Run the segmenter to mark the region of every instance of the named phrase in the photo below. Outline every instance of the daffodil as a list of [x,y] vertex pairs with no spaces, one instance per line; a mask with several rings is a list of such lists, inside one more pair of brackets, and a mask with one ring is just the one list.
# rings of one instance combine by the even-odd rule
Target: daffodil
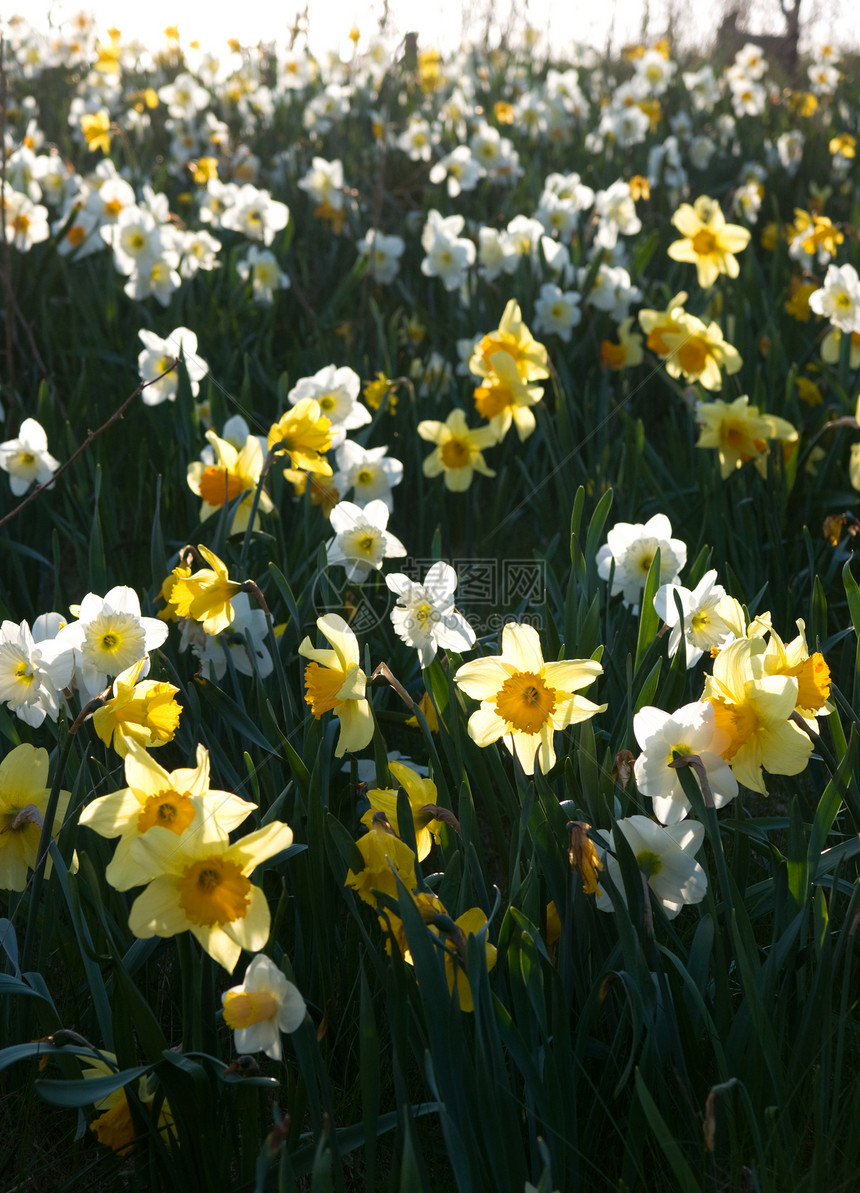
[[404,544],[387,530],[389,508],[382,499],[374,499],[361,508],[353,502],[341,501],[331,510],[330,521],[335,537],[326,544],[326,557],[328,565],[339,564],[345,568],[347,579],[361,582],[368,576],[372,570],[380,570],[384,559],[405,556],[407,552]]
[[677,771],[671,765],[675,755],[696,755],[704,768],[714,806],[722,807],[738,794],[738,782],[721,752],[729,743],[729,735],[717,728],[713,707],[708,701],[698,701],[678,709],[672,714],[651,706],[644,706],[633,717],[633,729],[641,752],[634,765],[636,784],[641,794],[653,802],[654,813],[663,824],[675,824],[687,815],[690,807]]
[[226,565],[209,549],[202,545],[197,548],[202,557],[212,565],[210,569],[201,569],[189,575],[177,575],[169,593],[169,606],[179,618],[188,618],[201,623],[205,633],[212,635],[222,633],[234,620],[233,598],[243,590],[243,584],[229,579]]
[[[22,891],[26,888],[28,870],[36,866],[44,815],[50,794],[48,784],[49,757],[47,750],[23,743],[11,750],[0,762],[0,889]],[[62,827],[71,794],[63,789],[59,796],[53,827],[54,837]]]
[[377,903],[375,890],[397,899],[397,877],[404,884],[408,891],[412,891],[417,883],[415,868],[416,855],[404,842],[378,820],[374,820],[366,834],[358,839],[357,846],[365,865],[357,873],[350,869],[345,880],[345,885],[351,887],[362,900],[375,907]]
[[337,757],[342,757],[346,751],[362,750],[371,740],[374,730],[374,722],[369,703],[365,697],[367,678],[359,664],[360,654],[355,634],[341,617],[335,614],[328,614],[317,619],[317,627],[330,643],[332,649],[313,648],[309,637],[305,638],[297,650],[300,655],[311,660],[305,668],[305,700],[310,706],[316,719],[320,719],[324,712],[333,711],[340,721],[340,732],[335,753]]
[[[418,860],[423,861],[430,852],[434,841],[438,841],[441,824],[430,809],[437,803],[437,789],[431,779],[423,777],[403,763],[389,762],[389,768],[393,776],[406,792],[412,814]],[[371,788],[366,793],[371,807],[360,819],[370,829],[375,813],[382,812],[399,836],[400,832],[397,813],[397,790],[382,788]]]
[[230,845],[213,819],[204,817],[199,826],[193,823],[179,837],[169,829],[157,825],[132,842],[133,858],[141,869],[155,875],[132,905],[128,927],[137,938],[170,937],[188,929],[210,956],[232,974],[242,949],[258,953],[268,942],[271,919],[268,903],[262,889],[252,884],[249,877],[258,866],[291,846],[294,834],[286,823],[274,821]]
[[706,678],[703,697],[714,705],[716,726],[728,734],[729,742],[721,751],[739,781],[752,790],[766,794],[763,770],[773,774],[796,775],[806,768],[813,745],[807,734],[789,719],[797,705],[799,687],[797,677],[766,673],[765,666],[766,643],[762,637],[735,640],[724,647],[714,660],[713,675]]
[[540,770],[546,773],[555,763],[554,732],[586,719],[607,709],[573,693],[592,683],[602,672],[602,665],[592,660],[544,661],[537,632],[530,626],[507,622],[502,632],[502,654],[468,662],[459,668],[454,677],[456,683],[467,695],[481,702],[481,708],[470,716],[468,727],[470,737],[482,748],[501,738],[508,750],[518,758],[526,775],[533,775],[536,753]]
[[677,330],[664,330],[661,340],[668,351],[666,358],[666,370],[669,375],[676,378],[682,376],[688,381],[697,381],[705,388],[712,391],[722,389],[722,372],[731,375],[739,371],[743,362],[736,348],[725,341],[718,324],[713,321],[707,326],[700,320],[684,312],[677,315]]
[[483,336],[476,346],[468,364],[469,370],[478,377],[489,378],[493,372],[497,371],[492,359],[498,352],[504,352],[513,360],[520,378],[525,383],[541,380],[549,376],[547,351],[544,345],[535,340],[522,320],[521,310],[515,299],[510,299],[506,305],[500,324],[496,330]]
[[784,643],[773,628],[769,628],[767,648],[763,658],[764,673],[770,675],[787,675],[796,679],[798,686],[796,710],[815,727],[815,718],[830,712],[827,703],[830,692],[830,670],[821,653],[816,651],[810,654],[806,640],[804,620],[797,619],[798,636],[789,643]]
[[489,421],[499,440],[504,439],[513,421],[519,438],[522,442],[534,432],[536,424],[532,409],[543,397],[543,388],[524,381],[516,361],[507,351],[500,350],[492,354],[490,361],[492,368],[474,393],[474,401],[477,412]]
[[[670,628],[669,656],[674,657],[683,636],[686,642],[686,664],[688,669],[695,665],[706,650],[724,645],[733,638],[744,635],[738,633],[734,620],[728,622],[723,615],[726,594],[724,588],[716,583],[717,572],[714,568],[706,573],[693,591],[674,583],[662,585],[654,596],[654,607],[664,623]],[[684,619],[679,615],[676,601],[680,603]]]
[[[675,918],[684,906],[701,902],[707,891],[707,877],[704,870],[694,857],[704,839],[704,826],[698,821],[684,820],[674,824],[660,825],[641,814],[615,821],[614,829],[607,834],[609,849],[603,852],[604,867],[626,903],[626,897],[620,867],[614,855],[616,833],[624,836],[634,855],[638,867],[669,919]],[[613,912],[614,906],[604,890],[596,905],[602,911]]]
[[642,337],[632,331],[633,317],[629,316],[618,325],[618,343],[608,340],[601,341],[601,363],[615,371],[632,367],[641,363],[644,358],[642,346]]
[[748,247],[750,231],[742,226],[728,224],[718,203],[707,196],[700,196],[693,205],[683,203],[672,216],[672,222],[684,238],[669,245],[668,254],[673,260],[696,264],[698,283],[704,289],[710,288],[722,273],[736,279],[739,273],[739,266],[735,255]]
[[222,996],[224,1020],[233,1031],[236,1051],[243,1054],[263,1051],[274,1060],[282,1059],[281,1032],[292,1033],[303,1023],[306,1015],[306,1002],[295,985],[289,981],[275,963],[263,954],[257,954],[249,964],[242,983],[226,991]]
[[148,668],[148,655],[122,672],[113,683],[113,696],[93,714],[93,726],[98,736],[105,744],[113,747],[120,756],[127,755],[129,742],[134,741],[145,748],[154,748],[172,740],[178,727],[181,710],[175,699],[179,689],[170,683],[139,678]]
[[483,450],[498,442],[498,433],[492,425],[472,430],[467,425],[465,414],[458,408],[454,408],[445,421],[425,420],[418,424],[417,431],[421,438],[436,445],[435,450],[424,460],[422,468],[425,476],[434,477],[444,473],[445,488],[457,492],[465,491],[471,484],[475,471],[487,476],[495,476],[495,472],[488,467],[484,459]]
[[729,404],[719,400],[698,403],[695,414],[703,429],[695,446],[703,448],[716,448],[719,454],[721,477],[725,479],[748,460],[753,460],[757,469],[764,478],[767,474],[767,448],[769,439],[777,439],[787,443],[797,442],[798,434],[794,427],[784,419],[764,413],[760,414],[757,406],[749,404],[749,397],[742,395]]
[[[94,1108],[100,1112],[89,1125],[100,1143],[119,1155],[129,1155],[136,1147],[136,1130],[126,1091],[123,1087],[93,1102]],[[115,1054],[105,1051],[102,1058],[92,1057],[88,1066],[82,1070],[82,1076],[86,1079],[102,1078],[114,1074],[118,1069]],[[157,1091],[156,1080],[144,1076],[138,1079],[136,1093],[141,1103],[151,1112]],[[168,1101],[162,1100],[157,1125],[158,1131],[169,1137],[173,1122],[173,1118]]]
[[[474,1003],[471,988],[466,971],[468,938],[477,936],[483,932],[487,923],[487,916],[478,908],[471,908],[458,917],[454,923],[454,930],[448,932],[445,953],[445,972],[449,991],[457,997],[462,1012],[470,1013],[474,1011]],[[484,957],[487,971],[493,971],[497,958],[497,950],[487,939],[484,932]]]
[[109,154],[110,150],[111,128],[110,114],[106,108],[94,113],[85,113],[80,116],[80,127],[88,149],[93,152],[101,149],[104,154]]
[[[221,439],[211,429],[206,432],[206,437],[214,452],[214,463],[195,461],[189,465],[187,475],[188,485],[202,500],[200,516],[202,521],[216,512],[226,503],[230,503],[241,497],[233,515],[231,530],[237,532],[245,530],[250,519],[255,492],[258,487],[264,463],[262,448],[258,437],[249,434],[240,450],[225,439]],[[259,524],[259,513],[270,513],[274,507],[266,491],[261,489],[255,519],[255,529]]]
[[322,414],[321,407],[314,398],[301,398],[293,407],[282,415],[279,421],[271,426],[268,436],[268,451],[283,452],[289,456],[292,468],[284,473],[292,480],[294,472],[307,472],[330,477],[333,473],[330,463],[322,457],[333,447],[332,425],[330,419]]
[[47,434],[35,419],[28,418],[23,420],[17,437],[0,444],[0,468],[9,474],[11,493],[16,496],[22,496],[34,481],[40,485],[49,482],[61,463],[47,451]]
[[72,609],[78,619],[63,626],[56,635],[54,649],[57,653],[62,649],[74,651],[75,680],[85,699],[90,700],[106,687],[108,677],[115,677],[165,641],[168,631],[167,625],[159,619],[141,616],[139,597],[128,586],[115,586],[102,598],[93,593],[87,594],[79,606]]
[[81,813],[80,822],[105,838],[119,838],[114,855],[106,870],[107,881],[118,890],[126,890],[149,881],[155,876],[132,851],[132,842],[157,826],[178,837],[195,824],[199,831],[205,821],[226,842],[228,833],[244,821],[255,808],[254,804],[226,791],[211,790],[209,786],[209,753],[201,744],[197,746],[196,767],[178,769],[168,773],[136,742],[129,740],[124,765],[127,787],[91,801]]

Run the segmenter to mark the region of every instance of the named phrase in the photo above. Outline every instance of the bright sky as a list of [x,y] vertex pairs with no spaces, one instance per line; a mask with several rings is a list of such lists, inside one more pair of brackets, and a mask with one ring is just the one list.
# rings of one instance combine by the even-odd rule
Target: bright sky
[[[264,0],[242,6],[209,0],[145,0],[135,5],[126,0],[58,0],[51,8],[54,18],[71,15],[83,8],[94,12],[100,25],[116,24],[124,34],[139,36],[155,49],[163,42],[162,30],[169,24],[178,25],[183,44],[196,37],[206,47],[220,48],[229,36],[248,44],[261,39],[284,38],[298,11],[308,7],[310,45],[316,54],[340,47],[353,24],[368,36],[377,31],[384,0],[276,0],[271,5]],[[518,15],[513,29],[521,29],[526,16],[557,51],[574,38],[603,49],[611,37],[614,48],[642,37],[642,11],[650,13],[644,36],[654,40],[666,31],[669,12],[684,7],[675,0],[522,0],[433,0],[424,6],[413,0],[389,0],[388,9],[393,33],[401,35],[415,28],[422,45],[435,45],[446,53],[468,40],[478,40],[485,30],[487,10],[493,13],[494,28],[490,43],[497,42],[499,28],[509,23],[512,10]],[[803,0],[802,16],[818,15],[819,36],[834,39],[844,46],[860,43],[860,3],[856,0]],[[749,26],[752,31],[779,33],[783,31],[777,0],[754,0]],[[699,20],[694,30],[705,44],[712,39],[723,7],[711,1],[712,29]],[[36,9],[35,3],[21,3],[22,10]],[[464,9],[473,15],[464,19]]]

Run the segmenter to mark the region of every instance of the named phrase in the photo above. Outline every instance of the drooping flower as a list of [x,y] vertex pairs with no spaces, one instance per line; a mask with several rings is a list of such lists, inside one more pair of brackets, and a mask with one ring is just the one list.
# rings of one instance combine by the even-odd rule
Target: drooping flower
[[682,203],[671,219],[683,238],[669,245],[668,254],[673,260],[696,264],[698,281],[703,290],[710,288],[722,273],[736,279],[739,273],[739,266],[735,255],[747,247],[750,237],[749,230],[738,225],[726,224],[724,215],[718,203],[707,196],[700,196],[693,205]]
[[127,890],[150,881],[154,874],[143,867],[131,849],[133,841],[156,827],[164,828],[178,837],[197,821],[198,829],[205,818],[226,842],[229,832],[243,822],[255,808],[254,804],[226,791],[209,789],[209,752],[201,745],[197,746],[196,766],[167,772],[136,741],[130,740],[127,745],[124,768],[127,787],[91,801],[82,811],[79,822],[106,838],[119,838],[114,855],[106,870],[107,881],[118,890]]
[[[478,908],[471,908],[458,917],[454,923],[454,931],[447,932],[447,944],[445,950],[445,972],[449,991],[458,998],[460,1008],[463,1012],[470,1013],[474,1011],[474,1003],[471,989],[466,970],[468,938],[477,936],[484,930],[487,923],[487,916]],[[494,968],[497,957],[497,949],[484,936],[484,957],[488,973]]]
[[[614,854],[616,833],[623,835],[634,854],[638,867],[669,919],[675,918],[684,906],[701,902],[707,891],[707,877],[703,868],[694,858],[703,841],[704,827],[699,821],[685,820],[675,824],[660,825],[641,814],[615,821],[613,830],[607,834],[608,848],[603,854],[604,867],[621,895],[626,900],[621,870]],[[603,911],[612,912],[615,908],[603,890],[595,905]]]
[[359,663],[360,657],[358,643],[355,634],[341,617],[335,614],[328,614],[317,619],[317,627],[330,643],[333,649],[318,649],[313,647],[309,637],[305,638],[297,650],[300,655],[311,660],[305,668],[305,700],[310,706],[317,721],[326,711],[333,711],[340,721],[340,733],[335,753],[337,757],[342,757],[345,752],[362,750],[370,741],[374,731],[374,723],[369,703],[365,697],[367,678]]
[[375,907],[378,903],[375,890],[397,899],[396,877],[400,879],[410,893],[418,882],[415,871],[416,855],[400,838],[378,821],[373,821],[368,832],[357,840],[357,847],[364,860],[364,867],[356,873],[351,868],[346,875],[345,885],[350,886],[362,900]]
[[231,974],[242,950],[260,952],[268,941],[271,920],[268,902],[262,890],[251,883],[249,875],[263,862],[290,847],[293,839],[292,830],[284,822],[274,821],[230,845],[212,817],[203,817],[179,835],[158,824],[132,842],[132,856],[141,869],[155,876],[133,903],[129,917],[129,928],[137,938],[170,937],[189,929],[207,953]]
[[[402,786],[408,797],[413,819],[417,857],[420,862],[429,854],[434,841],[438,841],[440,822],[428,808],[437,805],[437,790],[434,782],[401,762],[389,762],[389,768],[396,781]],[[366,794],[371,806],[361,819],[362,823],[371,829],[374,814],[382,812],[399,836],[400,832],[397,814],[397,791],[385,788],[369,788]]]
[[398,638],[417,649],[421,668],[429,667],[439,647],[461,652],[470,648],[475,643],[475,634],[468,622],[454,607],[454,595],[457,585],[457,574],[452,566],[443,561],[437,561],[429,569],[422,584],[416,583],[402,573],[385,576],[387,588],[398,595],[397,605],[391,612],[391,620]]
[[305,1001],[298,989],[265,954],[257,954],[249,963],[242,983],[227,990],[222,996],[224,1020],[233,1031],[236,1051],[245,1054],[262,1051],[276,1061],[282,1058],[281,1033],[292,1033],[300,1027],[306,1016]]
[[495,472],[488,467],[484,459],[483,450],[498,443],[497,430],[491,425],[471,430],[467,424],[465,414],[458,408],[454,408],[449,414],[445,422],[425,420],[418,424],[417,431],[421,438],[436,445],[435,450],[425,458],[422,468],[425,476],[434,477],[443,472],[446,489],[457,492],[465,491],[471,484],[475,471],[487,476],[495,476]]
[[233,621],[235,615],[232,603],[233,598],[243,590],[243,583],[229,579],[227,567],[214,553],[201,544],[197,549],[201,556],[212,565],[188,575],[177,575],[168,595],[169,606],[179,618],[188,618],[201,623],[205,634],[217,634],[223,632]]
[[723,648],[714,660],[713,675],[706,677],[703,698],[714,704],[716,725],[729,735],[729,743],[721,751],[739,781],[752,790],[766,794],[763,770],[773,774],[796,775],[805,769],[812,751],[812,742],[806,733],[789,719],[798,702],[798,679],[792,676],[766,673],[764,660],[766,645],[762,637],[735,640]]
[[169,683],[140,678],[148,672],[149,657],[145,656],[120,674],[114,681],[111,698],[93,713],[93,727],[98,737],[107,745],[112,746],[122,758],[128,753],[129,743],[133,741],[146,749],[156,748],[172,740],[178,727],[181,709],[175,698],[180,689]]
[[[94,1108],[100,1112],[89,1125],[100,1143],[119,1155],[128,1156],[136,1147],[136,1130],[125,1086],[93,1102]],[[115,1054],[103,1051],[102,1058],[96,1057],[91,1058],[88,1066],[81,1071],[84,1079],[93,1079],[109,1076],[118,1071]],[[137,1082],[136,1094],[141,1103],[151,1112],[156,1097],[157,1085],[153,1077],[141,1076]],[[168,1102],[163,1099],[159,1112],[157,1130],[169,1139],[173,1122],[173,1117]]]
[[323,458],[333,445],[330,419],[322,414],[319,404],[312,398],[304,398],[283,414],[278,422],[271,426],[268,436],[268,451],[283,452],[289,456],[293,471],[284,471],[287,478],[294,481],[297,473],[307,472],[325,476],[332,476],[332,466]]
[[[653,801],[654,813],[663,824],[675,824],[686,816],[690,807],[677,771],[670,766],[674,755],[698,755],[704,768],[715,808],[722,807],[737,795],[737,781],[722,754],[722,749],[730,744],[728,734],[717,729],[712,706],[705,700],[684,706],[671,714],[652,706],[645,706],[634,715],[633,726],[636,739],[642,751],[634,765],[634,774],[640,794]],[[695,769],[690,771],[699,780]]]
[[[10,751],[0,762],[0,889],[22,891],[26,889],[28,869],[35,869],[44,816],[50,793],[48,785],[49,758],[47,750],[23,742]],[[52,832],[55,838],[62,827],[71,794],[63,789],[60,793]]]
[[555,764],[554,732],[586,719],[606,709],[574,693],[579,689],[589,686],[603,671],[600,664],[592,660],[544,661],[537,632],[528,625],[506,623],[502,633],[502,654],[472,661],[462,665],[454,675],[455,682],[467,695],[481,702],[481,708],[470,716],[468,734],[482,748],[502,738],[507,749],[518,758],[525,774],[533,774],[536,754],[541,771],[545,773]]
[[625,603],[637,611],[639,600],[656,553],[660,551],[660,578],[662,583],[676,583],[686,560],[686,546],[681,540],[673,538],[671,525],[666,515],[656,514],[644,524],[617,523],[607,534],[607,543],[600,548],[596,559],[599,577],[608,580],[614,562],[614,575],[611,595],[621,592]]

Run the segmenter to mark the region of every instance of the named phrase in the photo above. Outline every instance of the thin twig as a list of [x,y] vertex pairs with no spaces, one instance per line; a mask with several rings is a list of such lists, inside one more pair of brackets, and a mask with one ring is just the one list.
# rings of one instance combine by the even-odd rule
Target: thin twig
[[120,420],[130,404],[149,386],[154,384],[170,373],[174,371],[178,364],[178,359],[174,358],[167,369],[150,381],[142,382],[110,417],[95,431],[89,431],[84,441],[69,458],[52,476],[50,480],[36,487],[22,501],[0,520],[0,528],[8,523],[44,490],[54,485],[57,481],[83,453],[100,434],[116,421]]

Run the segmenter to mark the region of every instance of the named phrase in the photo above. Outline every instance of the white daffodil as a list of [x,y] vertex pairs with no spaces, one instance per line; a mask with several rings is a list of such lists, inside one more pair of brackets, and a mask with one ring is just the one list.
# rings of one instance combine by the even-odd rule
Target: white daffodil
[[331,510],[330,521],[336,536],[326,545],[327,561],[328,565],[343,564],[348,579],[359,582],[365,579],[373,569],[380,570],[384,559],[405,556],[407,552],[405,546],[394,536],[386,530],[389,511],[384,501],[378,499],[369,502],[363,509],[352,502],[341,501]]
[[0,468],[9,474],[11,493],[16,496],[22,496],[34,481],[41,485],[49,481],[61,464],[47,451],[47,435],[36,419],[28,418],[22,422],[18,437],[0,444]]
[[462,652],[475,644],[476,636],[468,622],[454,607],[454,594],[457,584],[457,573],[452,566],[443,561],[438,561],[430,567],[422,584],[413,582],[405,574],[393,574],[385,577],[387,587],[398,596],[397,604],[390,614],[395,631],[403,641],[417,650],[421,667],[426,669],[433,660],[439,647]]
[[705,700],[684,706],[671,715],[653,706],[644,706],[633,718],[634,733],[642,752],[635,762],[634,775],[640,793],[653,801],[654,813],[663,824],[675,824],[687,815],[690,805],[685,795],[676,769],[670,767],[675,755],[698,755],[704,767],[715,807],[722,807],[738,794],[738,784],[729,765],[721,755],[721,751],[729,745],[729,736],[725,731],[717,729],[712,705]]
[[672,538],[672,529],[668,518],[662,514],[656,514],[645,524],[618,523],[608,532],[606,544],[599,549],[597,557],[598,575],[607,580],[614,560],[614,576],[611,594],[622,593],[624,602],[636,611],[652,563],[659,548],[661,557],[660,578],[665,583],[675,584],[686,561],[687,546],[680,540]]
[[[713,647],[721,647],[737,636],[732,626],[720,615],[720,606],[726,596],[725,588],[715,583],[717,573],[715,569],[707,572],[693,591],[673,583],[662,585],[654,596],[654,606],[662,621],[670,628],[669,655],[674,658],[683,635],[686,641],[686,664],[688,669],[695,665],[704,652]],[[678,611],[676,596],[683,612],[683,624]]]
[[229,989],[222,996],[224,1020],[234,1031],[234,1039],[237,1052],[244,1054],[262,1051],[276,1061],[282,1058],[281,1032],[292,1033],[300,1027],[306,1016],[305,1001],[296,986],[288,980],[276,964],[263,954],[257,954],[248,965],[242,984]]
[[167,623],[157,618],[142,617],[138,595],[128,586],[115,586],[102,598],[90,592],[77,608],[78,620],[68,624],[60,630],[55,639],[57,646],[74,652],[76,682],[86,702],[106,687],[108,676],[114,677],[165,641],[168,631]]
[[[641,814],[616,821],[612,831],[607,834],[609,850],[599,851],[604,868],[624,899],[625,895],[620,866],[613,854],[616,833],[621,833],[631,848],[640,871],[662,906],[667,918],[674,919],[685,905],[701,902],[707,891],[707,877],[703,868],[694,858],[703,841],[704,827],[700,822],[688,820],[666,826],[658,824]],[[613,904],[599,883],[596,907],[608,912],[614,911]]]

